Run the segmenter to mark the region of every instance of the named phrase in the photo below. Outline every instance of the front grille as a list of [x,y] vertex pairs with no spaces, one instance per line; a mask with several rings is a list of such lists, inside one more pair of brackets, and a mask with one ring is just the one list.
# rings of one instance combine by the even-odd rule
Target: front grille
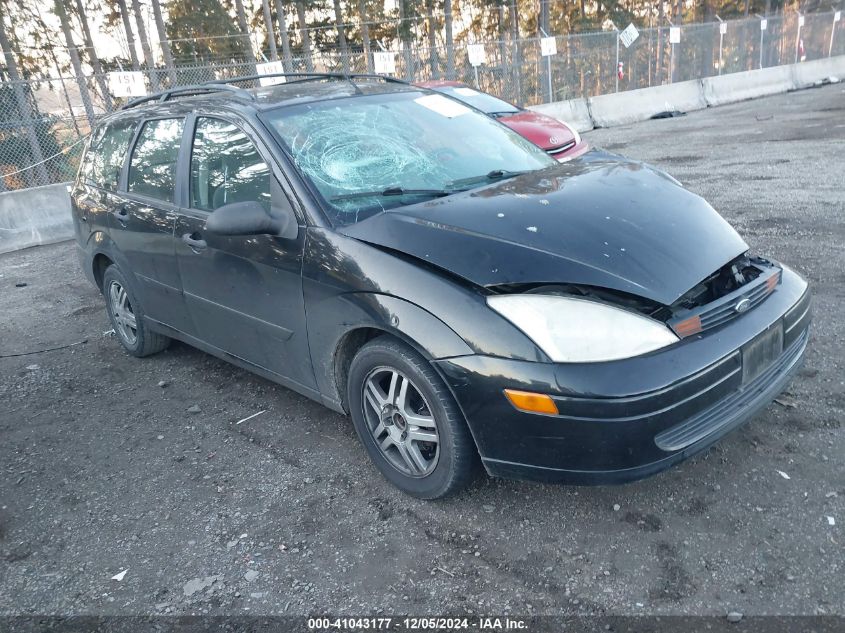
[[546,150],[548,154],[553,155],[561,153],[566,151],[570,149],[575,146],[576,142],[574,140],[569,143],[565,145],[548,149]]
[[759,305],[772,293],[780,282],[782,272],[780,268],[773,267],[765,273],[760,275],[751,282],[712,302],[694,309],[676,312],[675,316],[666,323],[682,338],[722,325]]

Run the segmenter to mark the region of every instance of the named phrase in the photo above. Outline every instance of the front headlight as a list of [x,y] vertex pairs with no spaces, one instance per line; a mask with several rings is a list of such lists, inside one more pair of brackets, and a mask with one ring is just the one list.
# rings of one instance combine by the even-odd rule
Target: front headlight
[[580,144],[582,139],[579,133],[573,126],[569,125],[568,126],[572,132],[575,140],[576,145]]
[[488,297],[488,305],[520,329],[530,338],[555,362],[591,362],[615,360],[637,356],[659,349],[678,341],[678,337],[664,324],[642,315],[609,305],[586,299],[556,296],[555,295],[504,295]]

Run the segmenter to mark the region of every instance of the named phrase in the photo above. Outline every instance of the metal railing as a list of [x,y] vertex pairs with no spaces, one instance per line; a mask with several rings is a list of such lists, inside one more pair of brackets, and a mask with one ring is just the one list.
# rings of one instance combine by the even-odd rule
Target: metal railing
[[[669,26],[639,29],[639,36],[627,49],[614,31],[555,36],[556,54],[543,57],[540,38],[507,39],[483,42],[483,64],[471,66],[466,43],[456,44],[452,52],[454,71],[448,72],[448,51],[443,47],[413,46],[392,50],[396,77],[413,82],[435,79],[454,79],[522,105],[598,95],[705,77],[845,54],[845,21],[834,21],[834,12],[807,14],[801,18],[796,14],[766,18],[764,31],[759,18],[678,26],[679,40],[673,44]],[[107,98],[101,93],[108,77],[90,75],[80,78],[67,76],[24,82],[0,83],[0,191],[71,180],[76,169],[84,139],[99,116],[125,104],[129,99]],[[148,90],[169,88],[255,74],[256,59],[205,60],[178,60],[175,66],[144,71]],[[283,61],[288,72],[334,72],[371,73],[374,69],[373,53],[351,47],[344,56],[338,50],[314,52],[310,60],[298,56]],[[83,96],[87,91],[90,108],[85,107]]]

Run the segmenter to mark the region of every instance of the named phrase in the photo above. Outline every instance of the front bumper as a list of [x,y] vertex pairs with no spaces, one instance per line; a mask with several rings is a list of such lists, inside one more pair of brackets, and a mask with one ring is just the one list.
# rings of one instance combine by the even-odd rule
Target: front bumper
[[[582,484],[622,483],[652,475],[704,449],[758,413],[780,393],[801,366],[809,335],[811,296],[802,279],[786,267],[780,285],[763,303],[727,324],[648,355],[620,361],[584,364],[538,363],[474,355],[434,361],[463,410],[488,472],[496,476]],[[743,382],[743,351],[756,337],[773,328],[783,328],[782,351],[764,370]],[[517,411],[501,393],[506,388],[549,394],[557,404],[559,415],[543,415]]]

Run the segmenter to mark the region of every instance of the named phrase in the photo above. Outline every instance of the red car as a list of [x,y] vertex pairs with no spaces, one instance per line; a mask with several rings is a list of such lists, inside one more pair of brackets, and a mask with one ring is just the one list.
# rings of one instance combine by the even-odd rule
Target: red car
[[478,91],[459,82],[442,80],[417,83],[418,86],[434,90],[459,100],[498,119],[504,124],[543,149],[556,159],[562,162],[583,154],[589,149],[589,144],[582,140],[579,134],[573,127],[546,115],[518,107],[491,95]]

